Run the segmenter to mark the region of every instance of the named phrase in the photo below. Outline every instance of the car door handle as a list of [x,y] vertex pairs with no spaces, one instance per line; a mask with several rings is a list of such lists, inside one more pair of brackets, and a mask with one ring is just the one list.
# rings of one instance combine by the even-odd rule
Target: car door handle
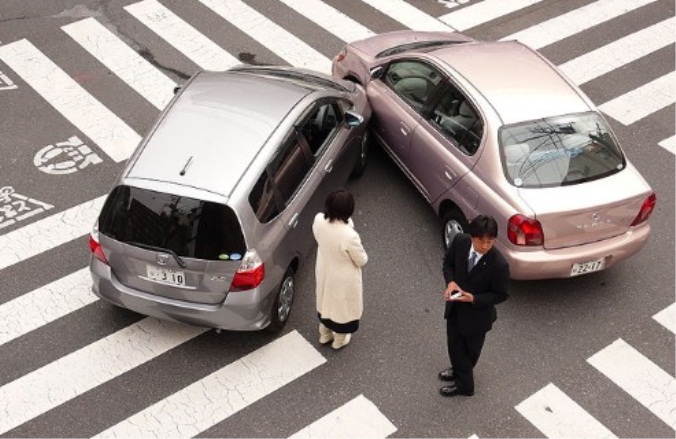
[[453,180],[456,176],[456,174],[454,172],[446,170],[444,173],[445,177],[449,180]]
[[288,225],[290,228],[294,228],[296,227],[298,223],[298,219],[299,215],[298,213],[295,213],[290,220],[288,224]]
[[404,126],[400,126],[400,133],[401,131],[402,135],[407,136],[410,134],[410,130],[406,127]]
[[325,166],[324,168],[327,173],[329,173],[332,171],[333,167],[333,161],[334,160],[330,159],[329,160]]

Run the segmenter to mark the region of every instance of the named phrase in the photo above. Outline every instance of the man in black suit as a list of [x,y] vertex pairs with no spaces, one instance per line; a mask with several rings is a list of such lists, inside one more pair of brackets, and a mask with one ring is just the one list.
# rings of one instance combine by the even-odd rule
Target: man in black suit
[[496,220],[489,216],[480,215],[469,224],[468,233],[462,233],[455,236],[444,257],[443,264],[443,272],[447,287],[444,293],[446,302],[444,316],[446,320],[448,353],[452,367],[439,373],[439,378],[444,381],[453,381],[439,390],[442,396],[470,395],[474,394],[473,368],[477,363],[488,331],[497,317],[495,305],[506,300],[509,293],[509,265],[501,253],[493,246],[498,233],[498,228]]

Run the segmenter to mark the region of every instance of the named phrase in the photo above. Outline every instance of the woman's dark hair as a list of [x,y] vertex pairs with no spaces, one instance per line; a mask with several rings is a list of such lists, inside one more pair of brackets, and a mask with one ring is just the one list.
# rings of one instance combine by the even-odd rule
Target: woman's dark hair
[[485,215],[479,215],[469,223],[468,232],[471,237],[484,237],[497,238],[498,232],[498,226],[496,221],[493,217]]
[[346,223],[353,213],[355,204],[354,199],[351,193],[343,188],[330,193],[325,200],[325,208],[324,217],[330,221],[339,220]]

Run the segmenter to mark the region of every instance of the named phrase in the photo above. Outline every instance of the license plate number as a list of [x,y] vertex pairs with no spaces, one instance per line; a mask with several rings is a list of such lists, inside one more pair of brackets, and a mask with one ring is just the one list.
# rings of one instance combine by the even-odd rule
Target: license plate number
[[572,266],[571,272],[571,276],[575,276],[589,273],[601,270],[604,268],[605,258],[595,260],[582,263],[577,263]]
[[183,271],[178,271],[150,265],[147,265],[147,274],[148,278],[154,281],[181,287],[185,286],[185,275]]

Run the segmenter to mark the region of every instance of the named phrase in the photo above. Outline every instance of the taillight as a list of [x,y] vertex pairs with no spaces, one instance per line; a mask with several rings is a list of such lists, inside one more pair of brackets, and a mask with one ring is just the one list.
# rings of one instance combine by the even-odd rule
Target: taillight
[[654,193],[651,193],[651,195],[647,197],[644,201],[638,214],[630,226],[635,226],[647,221],[653,212],[656,205],[656,197]]
[[264,278],[264,265],[261,259],[255,250],[256,249],[251,249],[246,252],[238,269],[233,279],[230,287],[230,291],[239,291],[252,289],[260,285]]
[[340,62],[344,60],[346,56],[346,50],[344,49],[336,56],[335,61],[336,62]]
[[544,235],[541,224],[538,220],[529,218],[519,214],[518,214],[511,217],[508,222],[508,238],[513,244],[521,246],[541,246],[544,242]]
[[97,228],[95,227],[91,232],[89,236],[89,247],[92,254],[98,259],[102,262],[108,265],[107,259],[99,242],[99,233]]

